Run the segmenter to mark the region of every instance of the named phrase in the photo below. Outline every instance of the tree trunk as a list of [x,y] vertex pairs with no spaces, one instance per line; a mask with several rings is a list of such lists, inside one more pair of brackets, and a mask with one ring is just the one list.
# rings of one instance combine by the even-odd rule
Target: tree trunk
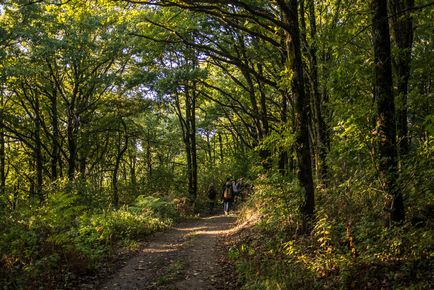
[[112,200],[112,202],[114,207],[117,208],[119,205],[118,181],[118,174],[122,158],[128,147],[128,140],[129,138],[126,131],[126,125],[124,121],[122,121],[122,124],[124,128],[124,143],[122,147],[121,133],[119,133],[118,139],[117,154],[115,160],[115,164],[112,177],[113,202]]
[[404,211],[403,198],[397,183],[397,157],[395,119],[395,107],[392,92],[392,78],[391,59],[390,40],[386,0],[372,0],[371,7],[373,14],[372,25],[372,29],[374,52],[375,74],[375,82],[374,95],[377,107],[377,118],[376,123],[379,142],[379,171],[384,190],[388,196],[385,209],[389,214],[389,220],[397,222],[404,220],[405,216]]
[[135,190],[137,186],[137,175],[136,171],[137,163],[136,147],[135,149],[136,140],[133,144],[134,151],[130,154],[130,162],[129,166],[130,176],[130,183],[133,189]]
[[220,160],[223,164],[224,159],[224,155],[223,144],[221,133],[219,131],[218,135],[219,147],[220,156]]
[[40,202],[42,203],[44,202],[43,187],[43,165],[42,146],[41,135],[40,137],[41,129],[41,122],[40,109],[39,100],[36,96],[35,101],[35,130],[34,132],[35,136],[35,155],[36,187],[36,194],[38,197]]
[[[192,199],[193,193],[193,183],[192,164],[192,154],[191,149],[190,138],[187,136],[185,136],[184,141],[186,150],[187,168],[188,189],[189,197],[191,203],[193,203],[194,200]],[[186,130],[189,131],[189,130],[190,129]]]
[[68,179],[70,182],[74,180],[77,155],[77,149],[75,129],[75,118],[74,109],[69,107],[67,126],[68,152],[69,150],[68,163]]
[[0,93],[2,93],[1,97],[0,120],[0,206],[2,206],[1,201],[2,199],[6,197],[6,165],[5,144],[5,135],[3,119],[4,118],[3,111],[4,105],[3,92]]
[[308,126],[309,122],[307,109],[309,104],[309,100],[305,92],[300,41],[300,34],[298,20],[298,5],[297,0],[284,1],[283,10],[288,24],[287,47],[289,67],[293,74],[291,82],[291,87],[294,98],[294,110],[295,116],[294,129],[296,137],[296,149],[298,170],[297,174],[300,185],[304,194],[304,201],[301,207],[301,213],[303,221],[303,232],[308,233],[310,229],[314,211],[314,190],[312,173]]
[[206,135],[207,149],[207,155],[209,160],[209,164],[210,168],[212,168],[214,167],[214,163],[213,159],[212,150],[210,134],[208,131]]
[[[262,124],[262,136],[260,140],[268,136],[269,132],[269,128],[268,115],[266,97],[265,93],[263,89],[263,84],[257,79],[257,85],[259,90],[260,96],[260,111],[259,116],[260,124]],[[272,167],[272,163],[270,159],[271,155],[271,150],[267,149],[261,149],[260,154],[262,160],[262,164],[265,170],[270,170]],[[258,73],[262,75],[263,71],[262,65],[258,64]]]
[[185,88],[185,118],[183,118],[185,123],[184,143],[186,148],[187,166],[188,190],[190,202],[192,205],[194,202],[196,197],[197,183],[196,176],[197,178],[197,168],[195,146],[195,120],[192,118],[195,117],[195,99],[194,101],[195,95],[190,92],[189,88]]
[[397,80],[397,92],[396,96],[397,106],[397,132],[399,143],[398,149],[401,157],[408,153],[410,140],[408,136],[407,108],[408,83],[410,75],[410,70],[411,54],[413,39],[413,21],[410,14],[411,10],[414,6],[414,0],[390,0],[390,5],[393,33],[394,39],[398,49],[393,62],[395,68]]
[[195,115],[196,107],[197,93],[196,89],[196,85],[195,83],[193,87],[194,89],[191,96],[191,97],[190,124],[190,130],[191,128],[190,135],[191,150],[192,164],[192,193],[191,191],[193,201],[195,201],[197,197],[197,188],[198,184],[197,177],[197,157],[196,134],[196,113]]
[[[279,171],[284,177],[287,173],[288,171],[288,153],[284,148],[280,149],[279,158],[279,167]],[[288,118],[287,117],[287,108],[288,96],[286,91],[282,92],[281,106],[282,106],[280,113],[281,113],[281,121],[283,125],[284,127],[285,125],[286,127]]]
[[87,158],[86,154],[83,153],[81,157],[80,159],[79,157],[79,174],[80,182],[83,190],[86,183],[86,178],[87,178],[86,174]]
[[60,150],[59,135],[59,131],[57,101],[57,97],[54,92],[50,99],[51,103],[51,112],[52,134],[52,145],[51,170],[51,178],[53,181],[57,179],[58,175],[58,164],[60,168]]
[[[310,59],[312,68],[312,79],[313,99],[315,120],[316,138],[316,142],[318,150],[318,156],[319,178],[324,184],[328,177],[328,167],[326,163],[327,151],[327,134],[328,130],[322,113],[323,110],[322,105],[321,95],[319,91],[318,65],[317,56],[317,49],[315,43],[308,47],[310,48]],[[308,9],[309,13],[310,31],[311,38],[315,40],[316,34],[316,22],[314,1],[310,0]]]

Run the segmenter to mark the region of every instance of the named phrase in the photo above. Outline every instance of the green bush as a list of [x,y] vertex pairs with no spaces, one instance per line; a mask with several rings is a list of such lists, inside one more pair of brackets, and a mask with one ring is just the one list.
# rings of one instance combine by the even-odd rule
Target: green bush
[[236,263],[238,272],[245,289],[349,289],[370,288],[429,289],[434,267],[433,224],[429,217],[429,210],[421,211],[422,206],[419,199],[424,199],[425,204],[430,204],[429,197],[417,195],[418,199],[413,199],[411,190],[408,194],[411,199],[406,201],[416,208],[410,211],[420,212],[420,218],[425,217],[424,224],[414,225],[410,216],[404,225],[385,228],[380,209],[369,204],[382,204],[382,195],[375,194],[374,185],[366,188],[366,180],[355,179],[351,185],[339,186],[317,190],[317,210],[312,231],[309,235],[299,234],[300,222],[298,203],[300,205],[302,193],[296,183],[274,176],[267,176],[256,181],[254,194],[250,197],[241,213],[241,218],[245,220],[253,220],[249,215],[255,215],[256,220],[248,235],[235,247],[231,248],[229,255]]
[[128,209],[133,212],[138,213],[145,211],[151,210],[153,215],[155,215],[163,219],[174,219],[178,218],[178,214],[175,207],[173,203],[168,202],[168,201],[158,197],[150,196],[144,196],[142,195],[137,197],[135,201]]
[[0,236],[0,284],[8,288],[19,288],[24,286],[37,289],[40,285],[51,288],[61,288],[70,286],[70,280],[78,275],[91,271],[96,268],[99,262],[118,247],[131,241],[138,240],[153,232],[169,226],[178,216],[174,205],[160,198],[139,196],[131,206],[123,206],[118,209],[94,210],[81,205],[74,194],[60,192],[49,197],[45,205],[36,209],[30,208],[26,210],[21,209],[20,213],[6,217],[1,221],[2,229]]

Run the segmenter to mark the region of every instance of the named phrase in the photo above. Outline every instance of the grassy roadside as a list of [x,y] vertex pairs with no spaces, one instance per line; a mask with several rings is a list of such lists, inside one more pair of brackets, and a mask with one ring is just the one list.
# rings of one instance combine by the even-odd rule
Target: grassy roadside
[[229,249],[229,256],[236,266],[242,289],[433,289],[434,255],[434,222],[427,212],[423,223],[414,225],[410,221],[400,226],[385,228],[383,222],[372,208],[359,208],[357,204],[350,207],[341,203],[339,207],[335,207],[337,197],[328,191],[319,191],[318,208],[310,236],[299,234],[300,219],[296,205],[297,187],[293,184],[272,182],[267,178],[256,184],[256,192],[246,203],[240,213],[240,224],[247,221],[252,225],[243,231],[236,244]]
[[67,289],[73,287],[80,276],[94,273],[100,266],[102,262],[117,252],[120,248],[133,247],[140,240],[151,233],[170,226],[179,216],[173,204],[160,198],[139,196],[131,205],[122,207],[118,209],[93,209],[80,204],[74,195],[58,194],[50,199],[45,206],[36,210],[31,208],[9,216],[1,221],[0,246],[0,284],[2,289],[58,289]]

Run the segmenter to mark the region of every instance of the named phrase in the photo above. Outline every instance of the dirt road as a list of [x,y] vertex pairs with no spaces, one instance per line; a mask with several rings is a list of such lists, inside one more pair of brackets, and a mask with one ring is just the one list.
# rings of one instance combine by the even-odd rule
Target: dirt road
[[214,215],[180,223],[171,229],[156,234],[149,239],[149,244],[135,256],[126,262],[100,289],[178,289],[182,290],[207,289],[234,289],[234,284],[228,276],[231,270],[226,268],[223,260],[226,254],[220,245],[227,235],[231,234],[235,228],[235,217],[220,215]]

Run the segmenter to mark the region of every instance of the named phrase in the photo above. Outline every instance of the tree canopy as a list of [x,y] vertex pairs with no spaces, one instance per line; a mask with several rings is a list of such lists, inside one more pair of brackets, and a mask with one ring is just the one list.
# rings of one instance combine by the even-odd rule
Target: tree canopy
[[[251,193],[245,206],[259,212],[266,229],[275,229],[279,234],[268,233],[269,243],[263,243],[294,259],[291,235],[317,238],[324,255],[332,260],[333,238],[349,241],[353,234],[361,241],[371,230],[377,238],[360,246],[358,254],[366,258],[361,265],[376,254],[367,250],[372,243],[386,254],[378,260],[389,262],[400,257],[409,263],[425,255],[432,258],[431,234],[433,217],[434,96],[433,91],[434,59],[433,2],[421,0],[322,1],[306,0],[263,0],[207,1],[169,0],[79,1],[19,0],[0,3],[0,221],[0,266],[0,282],[8,286],[29,284],[30,274],[20,274],[20,282],[9,278],[15,273],[38,267],[34,262],[56,254],[56,259],[44,262],[55,264],[73,252],[91,264],[107,253],[114,232],[125,226],[131,239],[170,224],[176,215],[199,212],[203,209],[209,184],[222,185],[227,177],[242,180]],[[393,239],[403,248],[405,241],[418,243],[417,250],[392,253]],[[50,242],[62,248],[64,256],[42,249]],[[320,269],[312,262],[312,272],[335,274],[333,266]],[[253,273],[245,273],[246,285],[254,286]],[[31,245],[28,254],[17,253],[19,246]],[[149,223],[145,231],[137,225],[145,220]],[[350,251],[355,255],[356,246],[349,244]],[[408,236],[399,230],[410,228]],[[33,233],[24,238],[26,231]]]

